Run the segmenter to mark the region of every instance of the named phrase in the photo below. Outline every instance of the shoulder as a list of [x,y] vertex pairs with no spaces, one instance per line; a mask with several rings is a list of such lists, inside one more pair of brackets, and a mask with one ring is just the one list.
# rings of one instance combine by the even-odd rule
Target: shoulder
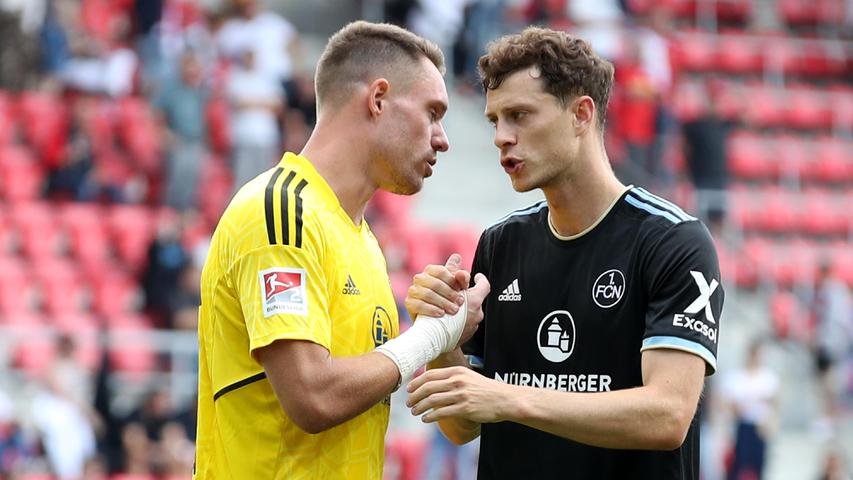
[[631,187],[624,196],[623,201],[626,212],[641,222],[643,227],[648,229],[669,230],[672,226],[690,222],[697,221],[696,217],[689,214],[676,204],[650,192],[640,187]]
[[509,212],[485,228],[483,235],[485,237],[494,237],[516,229],[539,223],[543,215],[547,215],[548,210],[547,201],[543,199],[535,204]]
[[308,179],[298,169],[280,165],[260,174],[240,188],[225,211],[220,222],[221,226],[236,232],[243,240],[236,247],[241,251],[247,251],[267,245],[289,245],[301,247],[307,229],[317,229],[316,211],[323,208],[322,199],[315,194]]

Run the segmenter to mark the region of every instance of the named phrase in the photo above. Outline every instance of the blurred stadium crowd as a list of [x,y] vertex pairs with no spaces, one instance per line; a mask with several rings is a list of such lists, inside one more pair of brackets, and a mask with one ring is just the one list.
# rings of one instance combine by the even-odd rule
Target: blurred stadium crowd
[[[115,479],[188,478],[193,458],[197,343],[195,335],[200,270],[212,230],[235,188],[275,163],[283,150],[300,150],[314,123],[313,89],[305,31],[269,7],[295,3],[241,0],[0,0],[0,478],[110,478]],[[853,386],[853,96],[853,3],[842,0],[389,0],[347,2],[438,42],[449,59],[448,85],[461,97],[479,97],[475,64],[488,40],[533,23],[568,30],[585,38],[617,67],[606,140],[612,163],[623,182],[645,185],[701,214],[714,233],[728,292],[758,293],[768,325],[766,339],[796,345],[814,356],[814,381],[824,387],[818,426],[829,434],[851,410]],[[720,461],[706,461],[705,477],[740,479],[760,479],[758,447],[774,422],[780,376],[760,361],[760,343],[755,343],[741,369],[720,374],[703,407],[729,411],[737,424]],[[367,216],[386,253],[395,294],[401,303],[412,274],[456,251],[470,262],[480,232],[477,224],[426,225],[412,215],[412,199],[379,193]],[[426,461],[443,452],[459,453],[441,442],[390,435],[387,478],[469,478],[473,452],[465,449],[456,461]],[[846,478],[843,455],[831,449],[822,468],[828,479]]]

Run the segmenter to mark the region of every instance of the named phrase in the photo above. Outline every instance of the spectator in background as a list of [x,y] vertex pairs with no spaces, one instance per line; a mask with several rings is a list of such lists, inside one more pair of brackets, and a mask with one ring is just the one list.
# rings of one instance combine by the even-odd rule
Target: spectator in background
[[166,82],[160,91],[155,103],[162,116],[161,122],[165,125],[166,142],[169,147],[169,154],[166,174],[165,203],[179,210],[186,210],[195,204],[199,176],[202,163],[207,154],[205,113],[208,96],[208,91],[203,81],[202,71],[198,59],[192,51],[187,51],[180,57],[180,72],[178,77]]
[[136,475],[151,475],[152,443],[147,434],[144,426],[137,422],[130,422],[123,427],[121,436],[122,454],[120,473]]
[[48,179],[48,194],[53,197],[66,198],[73,200],[83,200],[86,196],[90,176],[93,166],[93,148],[92,143],[84,127],[88,117],[92,114],[92,100],[85,97],[79,97],[73,105],[71,119],[64,157],[56,169],[50,172]]
[[231,0],[235,15],[224,23],[217,35],[222,54],[230,58],[240,57],[246,49],[253,51],[258,73],[279,84],[284,90],[289,89],[294,73],[294,64],[298,56],[300,42],[298,33],[292,24],[276,13],[262,10],[258,0]]
[[148,252],[148,266],[143,278],[143,287],[145,294],[147,308],[164,326],[173,324],[173,307],[178,294],[181,275],[190,263],[189,255],[182,243],[182,235],[181,220],[179,216],[160,216],[157,236],[150,246]]
[[849,480],[853,479],[853,474],[849,469],[843,452],[840,447],[832,446],[826,454],[822,468],[818,480]]
[[838,385],[845,383],[837,379],[835,366],[849,358],[853,350],[853,301],[847,285],[835,276],[832,261],[828,257],[820,263],[810,309],[814,328],[811,345],[823,397],[824,411],[824,418],[819,419],[816,425],[820,433],[833,434],[833,427],[839,419],[840,411]]
[[36,36],[39,32],[45,15],[47,5],[45,0],[1,0],[0,5],[0,68],[0,89],[5,90],[18,91],[35,86],[39,69],[39,42]]
[[35,456],[34,449],[26,440],[20,427],[15,417],[15,410],[13,402],[6,393],[0,390],[0,473],[14,473],[22,469],[25,464]]
[[703,96],[703,108],[698,116],[684,120],[682,124],[686,162],[691,179],[696,189],[697,211],[701,219],[705,220],[713,234],[719,234],[726,214],[726,191],[729,179],[726,156],[728,128],[716,111],[713,105],[711,88],[706,88],[707,94]]
[[411,10],[417,5],[418,0],[383,0],[384,7],[383,10],[385,16],[384,21],[401,27],[406,27]]
[[232,68],[227,81],[227,96],[232,108],[231,120],[232,162],[235,189],[246,183],[257,175],[271,167],[280,155],[280,137],[277,116],[281,110],[281,99],[282,93],[280,85],[262,72],[256,62],[255,50],[247,48],[238,56],[239,60]]
[[628,41],[625,46],[625,57],[616,69],[615,76],[616,83],[621,87],[621,99],[619,113],[616,117],[619,130],[624,140],[632,170],[637,173],[634,181],[657,188],[659,180],[665,177],[661,158],[656,157],[653,147],[656,133],[655,124],[658,107],[658,94],[651,79],[642,66],[639,46]]
[[95,432],[86,412],[72,399],[67,397],[57,382],[48,381],[46,388],[39,392],[33,400],[31,413],[35,424],[41,435],[41,439],[52,471],[60,479],[75,479],[82,475],[85,463],[95,455]]
[[138,58],[131,45],[132,34],[129,20],[126,16],[119,18],[113,23],[110,38],[105,42],[101,42],[92,37],[84,36],[78,42],[77,47],[70,50],[71,57],[62,62],[63,66],[57,76],[68,87],[87,93],[104,94],[114,97],[121,97],[133,93],[134,77],[138,64]]
[[623,45],[633,42],[624,40],[622,31],[624,20],[624,14],[617,0],[574,0],[566,2],[567,17],[574,23],[573,34],[590,42],[601,57],[611,61],[617,60],[622,54]]
[[733,464],[727,478],[731,480],[739,480],[745,478],[761,479],[766,459],[767,444],[776,429],[777,417],[777,399],[780,383],[778,375],[763,363],[761,340],[754,340],[749,346],[745,365],[741,368],[730,372],[723,381],[723,397],[733,410],[736,420],[736,428]]

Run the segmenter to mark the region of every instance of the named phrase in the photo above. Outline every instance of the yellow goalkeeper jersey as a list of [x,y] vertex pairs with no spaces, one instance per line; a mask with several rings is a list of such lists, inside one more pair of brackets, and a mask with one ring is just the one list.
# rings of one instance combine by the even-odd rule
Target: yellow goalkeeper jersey
[[347,422],[313,436],[300,429],[282,410],[262,366],[251,353],[278,340],[308,340],[326,347],[334,357],[365,354],[399,333],[398,316],[382,251],[365,221],[357,227],[343,210],[330,187],[305,158],[288,152],[277,166],[255,178],[240,189],[224,213],[213,236],[201,283],[198,424],[195,479],[382,479],[384,438],[391,408],[387,399]]

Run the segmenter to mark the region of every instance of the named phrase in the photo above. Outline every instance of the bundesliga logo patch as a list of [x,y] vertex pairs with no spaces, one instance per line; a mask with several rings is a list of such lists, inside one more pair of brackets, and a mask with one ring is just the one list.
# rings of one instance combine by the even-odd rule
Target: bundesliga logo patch
[[306,285],[307,277],[304,269],[274,267],[259,272],[259,279],[261,283],[262,301],[264,316],[268,317],[275,314],[296,314],[305,316],[308,312],[307,305]]

